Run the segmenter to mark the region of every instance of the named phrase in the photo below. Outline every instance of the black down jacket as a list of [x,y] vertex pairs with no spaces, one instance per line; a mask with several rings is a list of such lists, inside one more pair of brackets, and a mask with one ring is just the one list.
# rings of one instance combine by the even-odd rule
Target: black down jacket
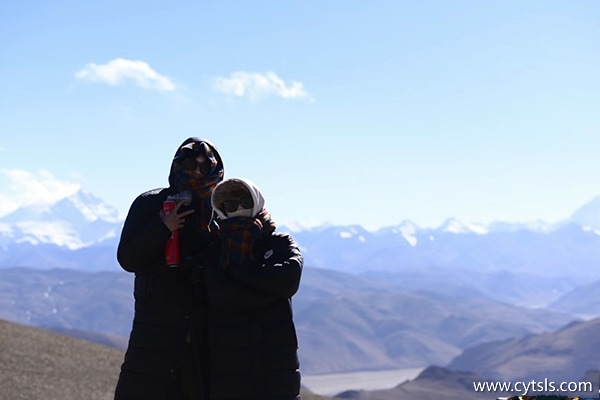
[[[117,255],[119,263],[126,271],[135,273],[134,295],[135,299],[135,315],[127,349],[115,392],[115,400],[166,400],[188,398],[205,399],[206,386],[205,369],[202,360],[207,358],[205,347],[204,326],[206,315],[204,297],[197,289],[200,278],[198,262],[215,237],[205,230],[199,230],[200,223],[196,217],[201,214],[198,210],[186,218],[184,227],[180,229],[181,255],[184,261],[180,267],[168,267],[165,263],[165,244],[172,234],[162,221],[159,214],[164,200],[174,191],[170,187],[146,192],[137,197],[132,204],[122,230]],[[189,207],[199,208],[193,201]],[[191,137],[184,144],[197,140]],[[180,213],[187,208],[181,207]]]
[[293,238],[287,234],[273,233],[254,244],[254,258],[240,265],[223,269],[215,267],[218,263],[204,269],[208,311],[207,327],[209,350],[209,391],[211,400],[285,400],[296,399],[300,391],[300,375],[297,353],[298,343],[292,315],[291,298],[298,290],[303,262],[302,256]]

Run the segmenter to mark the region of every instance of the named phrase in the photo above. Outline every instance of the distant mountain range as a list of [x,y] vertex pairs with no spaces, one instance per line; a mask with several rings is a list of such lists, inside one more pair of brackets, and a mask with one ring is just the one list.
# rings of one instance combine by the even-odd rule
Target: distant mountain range
[[[529,391],[528,396],[523,396],[523,389],[509,392],[504,392],[499,390],[491,391],[474,391],[473,383],[497,382],[484,377],[477,373],[466,371],[458,371],[436,366],[430,366],[414,379],[400,384],[396,388],[371,391],[355,390],[346,391],[336,395],[334,399],[353,400],[391,400],[426,399],[437,400],[441,399],[448,400],[476,400],[507,399],[516,400],[527,399],[566,400],[571,399],[576,400],[597,399],[599,370],[590,370],[572,381],[576,383],[584,382],[593,384],[594,389],[570,392],[541,392]],[[523,382],[530,385],[530,381],[522,381],[514,380],[513,382]],[[544,379],[535,381],[545,383]],[[565,382],[563,379],[556,382]]]
[[[468,348],[479,344],[557,329],[575,319],[571,315],[543,309],[529,309],[494,300],[480,293],[471,291],[460,294],[446,294],[427,291],[410,291],[393,284],[340,272],[307,267],[304,271],[300,291],[292,298],[299,339],[302,370],[308,374],[421,367],[433,364],[443,365]],[[11,268],[0,271],[0,317],[12,321],[37,326],[123,348],[130,331],[133,317],[133,275],[122,271],[89,272],[63,269],[42,270],[26,268]]]
[[301,355],[303,367],[310,373],[321,373],[356,370],[370,370],[420,367],[432,364],[443,365],[466,349],[476,344],[553,330],[573,320],[573,316],[544,309],[528,309],[492,299],[486,295],[473,291],[452,294],[429,291],[404,289],[394,284],[371,280],[338,272],[306,268],[301,289],[294,300],[295,316],[302,349]]
[[[600,270],[596,267],[600,261],[600,197],[575,211],[570,219],[554,224],[538,222],[530,224],[514,224],[498,222],[486,226],[465,224],[451,218],[436,229],[423,229],[408,221],[371,232],[359,226],[324,226],[301,230],[293,230],[283,226],[278,229],[291,232],[301,245],[307,266],[359,273],[370,271],[397,271],[407,269],[439,268],[449,270],[470,270],[479,272],[504,271],[521,274],[536,274],[543,272],[543,276],[569,276],[582,282],[600,279]],[[24,207],[0,218],[0,268],[19,266],[38,268],[71,267],[90,271],[119,269],[115,259],[116,247],[123,222],[117,210],[85,190],[80,191],[51,205],[42,207]]]
[[[523,224],[494,223],[489,226],[466,225],[451,219],[437,229],[422,229],[408,221],[372,233],[359,226],[325,226],[291,232],[302,248],[306,266],[341,271],[394,283],[403,288],[413,290],[420,289],[452,294],[473,290],[498,300],[529,307],[551,307],[585,317],[596,315],[600,312],[600,304],[591,298],[574,295],[568,304],[560,298],[600,279],[600,223],[597,217],[600,213],[600,197],[578,209],[570,219],[551,226],[543,223]],[[116,210],[89,192],[82,190],[49,206],[20,208],[0,219],[0,268],[27,267],[39,269],[64,268],[88,271],[120,271],[116,258],[116,249],[123,221]],[[291,230],[280,226],[280,230]]]
[[[422,229],[408,221],[372,232],[357,226],[324,226],[301,230],[278,227],[292,233],[303,250],[305,267],[300,290],[293,300],[301,347],[301,360],[305,374],[445,365],[468,349],[503,340],[518,340],[529,335],[553,331],[574,320],[600,316],[599,288],[600,284],[600,200],[596,199],[575,212],[572,218],[557,224],[536,223],[532,225],[497,223],[486,226],[466,225],[451,219],[437,229]],[[22,208],[0,219],[0,318],[48,328],[122,347],[131,327],[132,313],[132,276],[117,265],[115,254],[122,223],[117,211],[88,192],[81,191],[50,206]]]
[[0,246],[7,246],[15,244],[52,245],[70,250],[75,250],[102,244],[106,242],[114,243],[119,236],[122,223],[119,213],[116,209],[108,205],[88,191],[81,190],[48,206],[31,206],[19,208],[0,219]]
[[[523,380],[542,380],[546,379],[557,382],[564,381],[575,381],[583,376],[588,370],[600,370],[600,317],[586,322],[573,322],[556,331],[518,337],[492,343],[487,343],[471,347],[446,366],[451,369],[476,371],[487,378],[506,381]],[[597,394],[598,376],[594,382]]]

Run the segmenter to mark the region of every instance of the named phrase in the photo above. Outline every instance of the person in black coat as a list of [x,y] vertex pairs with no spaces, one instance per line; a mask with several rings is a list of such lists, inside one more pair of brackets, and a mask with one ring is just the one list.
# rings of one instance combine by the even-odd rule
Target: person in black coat
[[219,241],[213,250],[213,260],[205,270],[205,284],[208,312],[207,326],[209,357],[209,400],[299,400],[300,386],[300,376],[297,352],[298,344],[292,313],[291,298],[298,291],[304,259],[291,235],[275,232],[275,225],[268,212],[264,208],[264,198],[258,187],[247,179],[231,178],[220,183],[213,192],[212,203],[219,227]]
[[[206,398],[206,350],[203,345],[206,317],[202,294],[197,292],[199,276],[197,267],[203,254],[215,239],[215,226],[212,220],[211,194],[216,185],[223,180],[223,163],[217,149],[208,141],[196,138],[189,138],[177,149],[169,175],[169,187],[146,192],[137,197],[132,204],[123,227],[117,252],[118,261],[124,270],[135,273],[134,297],[135,301],[135,315],[127,349],[115,391],[115,400],[197,400]],[[178,230],[181,261],[177,267],[167,266],[165,259],[166,242]],[[169,196],[191,194],[190,201],[178,201],[173,212],[166,214],[162,211],[162,204]]]

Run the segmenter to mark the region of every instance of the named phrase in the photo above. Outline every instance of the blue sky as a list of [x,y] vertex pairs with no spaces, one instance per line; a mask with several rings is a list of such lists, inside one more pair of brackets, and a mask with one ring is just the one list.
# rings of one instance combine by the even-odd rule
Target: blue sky
[[360,224],[369,229],[395,225],[408,219],[423,227],[436,227],[450,216],[466,222],[560,220],[600,194],[600,24],[600,1],[318,1],[308,0],[286,1],[25,1],[0,3],[0,216],[19,206],[50,200],[83,187],[125,213],[139,192],[166,185],[171,158],[178,144],[191,135],[213,140],[224,158],[226,175],[250,178],[260,186],[276,221],[308,224]]

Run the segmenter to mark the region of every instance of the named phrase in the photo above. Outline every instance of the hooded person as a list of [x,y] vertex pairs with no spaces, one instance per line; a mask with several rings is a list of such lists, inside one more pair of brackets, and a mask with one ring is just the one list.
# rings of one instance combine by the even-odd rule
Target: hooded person
[[[188,138],[178,147],[172,162],[169,177],[169,187],[151,190],[138,196],[132,204],[123,226],[117,252],[117,259],[124,270],[135,273],[134,290],[135,312],[131,334],[115,391],[115,400],[151,399],[170,400],[205,399],[206,354],[202,349],[205,315],[205,306],[199,284],[198,262],[216,237],[216,225],[212,220],[211,194],[216,185],[222,181],[224,170],[221,158],[214,145],[204,139]],[[174,233],[178,231],[180,264],[176,267],[167,266],[165,259],[166,245]],[[178,201],[173,211],[168,214],[162,211],[163,204],[171,196],[187,199]]]
[[209,356],[209,400],[299,400],[300,376],[297,352],[298,344],[292,311],[291,298],[298,291],[304,259],[291,235],[276,232],[275,224],[264,207],[265,199],[257,185],[246,179],[232,178],[222,181],[214,190],[211,199],[216,221],[219,226],[219,240],[214,248],[212,267],[205,270],[205,285],[208,311],[207,328]]

